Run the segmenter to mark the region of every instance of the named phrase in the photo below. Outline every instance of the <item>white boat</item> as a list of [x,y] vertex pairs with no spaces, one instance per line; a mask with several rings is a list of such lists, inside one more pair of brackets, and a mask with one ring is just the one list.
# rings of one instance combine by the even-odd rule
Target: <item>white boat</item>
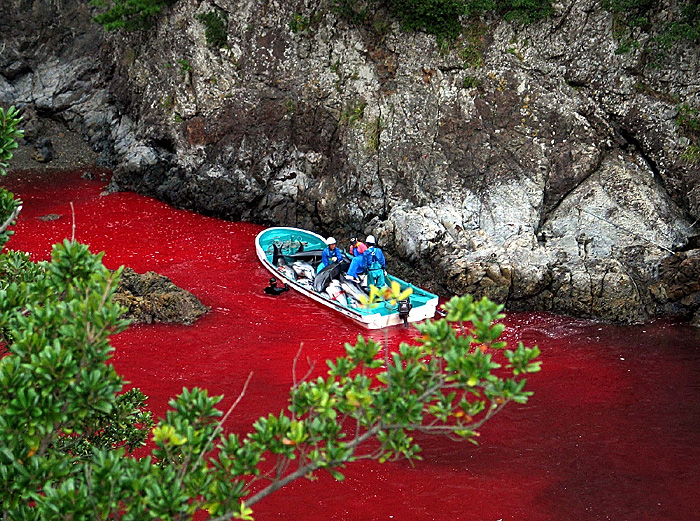
[[344,272],[350,264],[349,256],[345,261],[331,265],[316,274],[316,268],[320,262],[322,250],[326,247],[325,240],[322,236],[310,231],[289,227],[273,227],[258,233],[255,243],[257,255],[261,262],[276,278],[286,283],[295,290],[337,311],[369,329],[378,329],[395,325],[417,322],[434,317],[438,303],[438,296],[391,275],[386,275],[387,283],[398,282],[402,292],[409,288],[413,290],[407,299],[399,302],[387,300],[369,307],[358,299],[359,292],[367,295],[367,289],[358,284],[345,279]]

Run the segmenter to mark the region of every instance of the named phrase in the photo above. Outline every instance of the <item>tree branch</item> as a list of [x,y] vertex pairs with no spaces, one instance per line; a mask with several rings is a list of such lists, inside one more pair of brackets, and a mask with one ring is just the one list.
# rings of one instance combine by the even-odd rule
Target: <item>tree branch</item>
[[253,376],[253,372],[250,372],[239,395],[232,405],[231,405],[218,424],[207,441],[205,445],[204,449],[200,454],[197,463],[202,459],[207,447],[211,444],[218,433],[223,430],[223,425],[235,408],[240,402],[244,396],[246,392],[248,386]]
[[10,215],[6,221],[0,226],[0,233],[2,233],[6,231],[8,227],[9,227],[19,214],[21,211],[23,206],[20,203]]
[[[251,506],[275,491],[285,486],[291,482],[312,472],[321,468],[322,463],[325,463],[324,467],[331,467],[340,462],[335,462],[331,461],[329,462],[309,463],[308,465],[298,468],[296,471],[273,483],[264,489],[258,492],[245,502],[247,506]],[[360,445],[378,433],[382,427],[381,423],[374,426],[359,437],[354,439],[345,446],[353,451]],[[212,521],[221,521],[228,518],[224,515]]]

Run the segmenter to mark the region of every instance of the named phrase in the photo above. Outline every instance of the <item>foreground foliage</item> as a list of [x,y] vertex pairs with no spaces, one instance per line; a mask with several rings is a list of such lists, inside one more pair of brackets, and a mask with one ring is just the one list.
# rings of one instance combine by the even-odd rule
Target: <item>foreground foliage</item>
[[293,480],[324,470],[342,480],[340,469],[350,462],[370,458],[387,461],[399,458],[421,459],[413,432],[444,435],[457,439],[475,440],[480,426],[511,402],[525,403],[531,393],[524,391],[525,374],[539,370],[537,347],[509,350],[498,340],[503,328],[499,306],[485,299],[476,303],[469,297],[455,298],[446,305],[447,318],[418,326],[419,337],[414,345],[402,344],[396,353],[386,353],[378,343],[359,337],[355,345],[345,344],[346,355],[329,362],[327,376],[299,382],[291,389],[289,411],[260,418],[248,435],[223,434],[224,413],[215,407],[222,398],[200,389],[186,390],[170,402],[171,409],[150,432],[155,446],[148,458],[124,458],[126,452],[142,444],[152,425],[142,409],[140,393],[120,395],[124,381],[108,363],[112,350],[107,337],[127,326],[111,298],[118,274],[111,272],[83,245],[67,241],[56,246],[41,278],[9,285],[0,296],[0,326],[6,331],[8,355],[0,360],[0,484],[3,518],[10,519],[64,519],[67,511],[76,519],[186,519],[202,508],[214,518],[250,518],[252,505]]
[[[420,448],[412,436],[416,432],[474,441],[480,427],[510,402],[525,403],[531,393],[524,390],[524,374],[539,371],[538,349],[521,345],[509,351],[499,339],[503,329],[501,307],[485,299],[476,303],[471,297],[453,298],[446,306],[446,318],[420,325],[415,345],[402,344],[395,354],[360,336],[355,345],[345,344],[346,355],[329,362],[326,376],[294,383],[287,411],[258,419],[248,435],[225,434],[222,426],[238,401],[224,414],[215,406],[223,399],[196,388],[173,398],[166,416],[155,425],[144,407],[145,396],[136,388],[123,393],[124,382],[109,362],[113,350],[108,337],[128,327],[113,297],[121,271],[112,272],[86,246],[67,240],[53,248],[51,262],[33,263],[25,253],[9,251],[0,256],[0,516],[5,520],[100,520],[191,519],[195,513],[206,509],[211,519],[252,519],[252,505],[292,481],[324,470],[341,480],[344,465],[367,457],[384,461],[400,458],[419,459]],[[12,124],[0,127],[0,151],[4,156],[16,146],[18,115],[9,111]],[[154,447],[142,458],[124,457],[145,444],[150,435]],[[2,210],[0,219],[11,223],[15,210]],[[392,288],[396,298],[401,297],[400,288]]]
[[[13,157],[12,151],[18,147],[17,140],[23,136],[23,131],[18,128],[21,118],[18,111],[13,106],[6,110],[0,106],[0,176],[5,175],[9,160]],[[13,194],[3,188],[0,188],[0,249],[3,247],[13,232],[8,228],[16,222],[14,221],[21,210],[21,201],[15,198]]]

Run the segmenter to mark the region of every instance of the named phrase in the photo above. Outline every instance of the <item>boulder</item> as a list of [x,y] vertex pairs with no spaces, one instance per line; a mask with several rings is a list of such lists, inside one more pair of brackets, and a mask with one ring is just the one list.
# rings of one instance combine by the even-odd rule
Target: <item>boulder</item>
[[177,286],[166,277],[150,271],[140,275],[130,268],[124,268],[114,299],[118,303],[126,309],[124,318],[132,319],[133,323],[172,322],[190,325],[209,310],[193,294]]

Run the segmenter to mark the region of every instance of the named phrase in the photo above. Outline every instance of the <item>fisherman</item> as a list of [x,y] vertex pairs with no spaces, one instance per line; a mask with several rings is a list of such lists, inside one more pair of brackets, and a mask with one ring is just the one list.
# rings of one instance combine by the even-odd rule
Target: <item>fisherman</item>
[[350,237],[350,252],[353,257],[349,266],[346,278],[355,282],[359,282],[358,275],[364,271],[363,264],[364,263],[363,254],[367,249],[366,245],[358,240],[357,237]]
[[369,235],[366,239],[367,249],[363,254],[363,266],[368,275],[367,284],[367,288],[373,285],[379,288],[386,286],[385,274],[386,260],[382,250],[376,246],[376,240],[373,235]]
[[336,262],[340,262],[343,258],[342,252],[336,245],[336,241],[333,237],[329,237],[326,241],[327,247],[323,250],[321,262],[317,268],[317,273],[326,267]]
[[277,279],[273,277],[274,278],[270,278],[268,287],[264,288],[264,292],[267,294],[276,296],[280,294],[289,290],[288,286],[285,282],[284,287],[277,287]]
[[357,237],[350,237],[350,252],[353,257],[361,256],[367,250],[367,246],[363,242],[359,241]]

